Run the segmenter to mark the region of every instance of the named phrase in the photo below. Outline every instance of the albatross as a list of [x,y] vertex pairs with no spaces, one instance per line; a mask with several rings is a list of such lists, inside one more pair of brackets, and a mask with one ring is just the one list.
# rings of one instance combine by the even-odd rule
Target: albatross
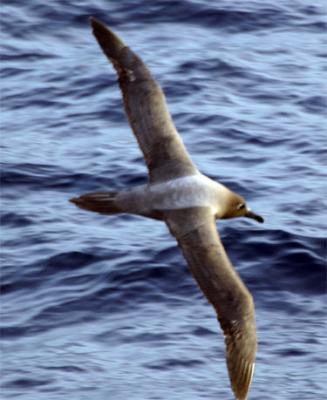
[[246,400],[253,377],[256,351],[256,335],[255,312],[253,298],[229,260],[216,228],[216,219],[227,219],[239,217],[251,218],[259,222],[263,222],[263,218],[251,211],[243,197],[201,173],[191,159],[176,129],[166,104],[164,93],[140,57],[133,52],[120,38],[101,22],[91,17],[90,21],[94,35],[104,53],[116,70],[126,113],[131,127],[144,156],[149,175],[148,183],[116,192],[106,191],[87,193],[69,200],[82,209],[108,215],[120,213],[129,213],[165,222],[181,249],[193,276],[206,297],[216,311],[218,320],[224,333],[226,349],[226,362],[232,389],[237,400]]

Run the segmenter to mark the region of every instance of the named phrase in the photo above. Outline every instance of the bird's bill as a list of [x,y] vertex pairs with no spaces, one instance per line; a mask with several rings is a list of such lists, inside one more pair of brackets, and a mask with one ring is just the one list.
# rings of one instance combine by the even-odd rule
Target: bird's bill
[[250,210],[248,210],[244,216],[248,218],[250,218],[256,220],[257,222],[262,223],[264,222],[264,218],[257,214],[256,214]]

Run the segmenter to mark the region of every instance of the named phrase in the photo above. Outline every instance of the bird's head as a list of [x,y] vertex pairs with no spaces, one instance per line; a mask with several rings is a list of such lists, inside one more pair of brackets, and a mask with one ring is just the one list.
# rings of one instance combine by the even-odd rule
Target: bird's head
[[222,219],[226,219],[240,217],[244,217],[253,219],[262,224],[264,221],[263,217],[253,212],[247,205],[245,199],[241,196],[233,192],[230,192],[228,198],[225,209],[221,217]]

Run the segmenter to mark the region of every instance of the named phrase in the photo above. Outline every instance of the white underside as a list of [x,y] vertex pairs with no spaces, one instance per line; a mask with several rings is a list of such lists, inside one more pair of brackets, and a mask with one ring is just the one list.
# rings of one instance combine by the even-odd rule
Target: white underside
[[218,213],[227,200],[229,191],[226,187],[218,183],[199,173],[190,176],[179,178],[156,184],[146,185],[137,188],[134,193],[136,197],[142,198],[144,203],[148,205],[153,209],[158,210],[169,210],[193,207],[209,207],[214,215]]

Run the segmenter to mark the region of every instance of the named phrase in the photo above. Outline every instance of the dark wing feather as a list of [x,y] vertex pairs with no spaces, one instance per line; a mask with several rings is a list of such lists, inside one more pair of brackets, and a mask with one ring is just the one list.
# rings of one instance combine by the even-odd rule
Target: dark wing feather
[[119,83],[123,96],[125,109],[130,124],[142,151],[148,168],[151,182],[158,182],[193,174],[198,171],[190,158],[180,137],[177,132],[167,107],[164,94],[141,59],[117,36],[103,24],[91,17],[93,32],[100,46],[117,71],[119,78]]
[[256,348],[256,330],[254,308],[252,297],[232,265],[219,238],[214,219],[207,208],[193,208],[185,210],[177,210],[166,212],[165,217],[171,232],[176,238],[193,275],[208,300],[214,307],[225,336],[227,365],[232,388],[238,400],[245,400],[250,387],[254,371]]

